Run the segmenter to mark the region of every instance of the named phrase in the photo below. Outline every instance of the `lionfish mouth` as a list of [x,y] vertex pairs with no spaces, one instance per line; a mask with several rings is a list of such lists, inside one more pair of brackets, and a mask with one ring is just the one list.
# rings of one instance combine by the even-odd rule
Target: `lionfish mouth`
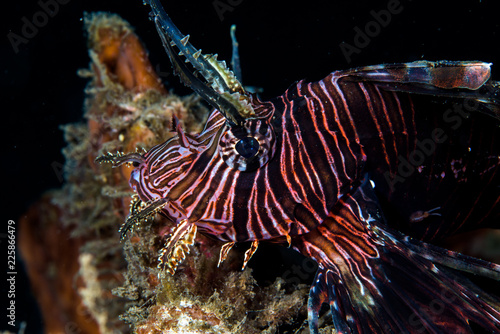
[[[186,219],[181,219],[167,238],[165,246],[159,251],[158,268],[163,271],[165,268],[170,274],[174,274],[179,264],[182,263],[190,252],[189,246],[193,245],[196,237],[197,230],[197,226]],[[129,216],[119,230],[120,236],[120,240],[124,240],[128,232],[136,226],[153,219],[159,211],[165,210],[180,213],[183,211],[165,197],[156,198],[146,202],[140,199],[137,193],[132,196]],[[113,167],[118,167],[124,164],[130,164],[137,167],[144,162],[144,157],[139,153],[124,154],[120,151],[115,154],[108,153],[97,158],[95,161],[99,163],[111,163]]]
[[[184,261],[186,257],[190,252],[190,246],[194,244],[198,228],[195,224],[186,219],[181,219],[168,236],[164,247],[159,252],[158,263],[158,267],[161,271],[166,270],[171,274],[174,275],[178,265]],[[154,218],[158,212],[164,209],[169,204],[169,208],[174,204],[165,198],[160,198],[146,202],[142,201],[136,193],[132,197],[129,216],[118,232],[121,234],[121,240],[123,240],[128,232],[136,225],[141,225],[145,222]]]

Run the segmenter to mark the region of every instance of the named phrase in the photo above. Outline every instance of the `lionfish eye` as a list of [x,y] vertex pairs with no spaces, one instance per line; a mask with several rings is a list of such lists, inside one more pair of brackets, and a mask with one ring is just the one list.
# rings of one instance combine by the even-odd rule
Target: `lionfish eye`
[[260,147],[259,143],[255,138],[251,137],[246,137],[240,140],[239,140],[235,146],[236,151],[242,156],[247,159],[254,157],[257,153]]
[[253,119],[246,122],[241,126],[228,128],[226,132],[221,137],[219,142],[220,148],[219,153],[222,158],[229,167],[242,171],[251,171],[263,166],[271,159],[275,151],[276,142],[274,130],[267,120],[263,119]]

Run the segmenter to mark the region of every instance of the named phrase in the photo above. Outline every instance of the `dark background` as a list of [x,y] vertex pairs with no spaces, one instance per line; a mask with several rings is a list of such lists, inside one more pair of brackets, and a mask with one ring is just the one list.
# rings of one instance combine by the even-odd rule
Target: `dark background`
[[[386,9],[390,1],[321,1],[317,0],[276,2],[260,0],[230,0],[204,1],[185,0],[181,1],[162,1],[167,11],[183,33],[191,35],[191,42],[206,53],[219,53],[219,59],[231,60],[230,25],[236,23],[239,42],[244,84],[263,88],[262,98],[280,95],[294,82],[301,79],[318,80],[335,70],[374,64],[422,60],[479,60],[496,63],[500,68],[499,49],[499,10],[494,0],[456,1],[400,1],[401,13],[391,16],[391,21],[348,63],[338,46],[343,41],[354,46],[355,26],[364,31],[366,25],[374,19],[370,12]],[[75,75],[78,69],[87,67],[89,62],[82,22],[83,11],[107,11],[117,13],[132,24],[148,49],[153,66],[161,72],[167,86],[179,94],[189,93],[174,76],[168,74],[170,67],[153,23],[148,20],[149,9],[139,1],[89,1],[67,0],[39,31],[15,52],[7,36],[10,31],[22,36],[23,16],[32,21],[33,15],[42,10],[37,0],[4,3],[1,10],[2,37],[0,58],[1,74],[1,112],[6,118],[1,121],[3,141],[2,164],[3,195],[2,206],[3,219],[0,236],[5,236],[7,219],[18,221],[21,215],[44,191],[62,186],[60,167],[64,162],[60,149],[65,146],[59,125],[82,120],[85,81]],[[27,280],[18,269],[16,303],[16,322],[27,321],[26,333],[40,332],[41,324],[32,300],[29,296]],[[6,262],[5,238],[1,238],[1,264]],[[493,77],[500,81],[500,71],[493,65]],[[218,4],[230,9],[218,13],[214,7]],[[0,329],[9,329],[3,316],[0,320]],[[0,300],[6,297],[5,283],[3,279]],[[2,302],[0,316],[5,308]]]

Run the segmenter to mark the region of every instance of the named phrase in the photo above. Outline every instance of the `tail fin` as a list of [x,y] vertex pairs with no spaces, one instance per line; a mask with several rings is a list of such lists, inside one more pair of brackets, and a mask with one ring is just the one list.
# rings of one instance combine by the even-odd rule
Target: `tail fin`
[[354,193],[341,201],[329,217],[313,232],[294,238],[293,245],[298,251],[315,259],[320,265],[310,293],[308,305],[311,333],[318,333],[318,314],[323,303],[329,303],[335,328],[338,333],[421,333],[425,331],[432,333],[470,333],[469,319],[493,333],[500,331],[500,299],[487,293],[468,279],[462,272],[474,273],[500,282],[500,266],[453,252],[412,239],[386,226],[369,182],[365,181]]

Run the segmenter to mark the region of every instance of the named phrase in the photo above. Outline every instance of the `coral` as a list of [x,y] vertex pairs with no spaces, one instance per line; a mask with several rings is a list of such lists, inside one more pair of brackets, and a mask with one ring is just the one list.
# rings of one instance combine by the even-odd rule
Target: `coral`
[[19,245],[30,280],[44,319],[45,333],[65,333],[77,328],[86,333],[98,332],[98,326],[95,320],[89,315],[88,310],[78,292],[84,283],[77,276],[79,268],[78,258],[81,245],[85,242],[85,238],[71,238],[73,227],[65,227],[64,220],[65,215],[62,208],[51,203],[56,192],[49,192],[42,197],[37,204],[31,207],[21,221],[21,225],[19,237]]
[[[298,324],[306,318],[305,302],[308,289],[308,285],[301,285],[286,292],[284,279],[278,278],[270,286],[259,286],[251,273],[251,269],[240,270],[243,259],[243,252],[232,252],[222,266],[217,269],[217,252],[221,244],[205,237],[198,236],[190,254],[173,277],[165,271],[160,273],[156,267],[156,262],[151,263],[151,259],[156,259],[153,249],[158,250],[161,245],[152,240],[159,239],[158,234],[153,227],[149,232],[142,230],[137,236],[126,242],[125,250],[129,264],[129,270],[126,276],[127,284],[113,291],[117,295],[137,300],[137,305],[129,309],[122,318],[134,326],[136,333],[275,333],[281,324]],[[140,305],[153,305],[148,308]]]
[[243,251],[235,246],[226,260],[217,270],[217,261],[221,243],[199,234],[185,262],[181,264],[173,277],[157,268],[158,254],[173,226],[168,220],[158,217],[129,234],[124,242],[120,243],[118,229],[127,217],[132,193],[128,185],[131,169],[126,166],[115,168],[94,163],[96,157],[107,152],[133,152],[139,149],[147,149],[170,138],[174,127],[173,114],[188,133],[202,130],[208,111],[196,96],[179,97],[167,91],[151,67],[144,48],[128,23],[112,13],[85,14],[85,26],[88,32],[90,68],[79,71],[79,76],[90,79],[86,89],[85,114],[87,122],[62,126],[68,146],[62,150],[67,160],[64,167],[65,183],[62,188],[47,193],[29,211],[21,221],[20,247],[35,294],[42,309],[46,333],[60,333],[78,330],[82,333],[154,332],[249,333],[299,332],[304,326],[308,286],[288,283],[279,277],[267,284],[258,284],[249,267],[242,272]]
[[[275,333],[278,327],[285,321],[291,322],[295,319],[286,318],[304,311],[303,289],[307,290],[306,286],[289,294],[285,294],[281,287],[282,281],[279,277],[274,284],[264,289],[258,289],[256,282],[252,278],[250,270],[246,270],[242,274],[233,272],[226,279],[220,291],[216,291],[207,298],[196,296],[189,291],[178,291],[178,286],[172,289],[168,282],[163,286],[162,296],[166,299],[152,308],[148,318],[136,327],[137,333],[249,333]],[[260,299],[265,296],[274,296],[272,301],[267,297]]]

